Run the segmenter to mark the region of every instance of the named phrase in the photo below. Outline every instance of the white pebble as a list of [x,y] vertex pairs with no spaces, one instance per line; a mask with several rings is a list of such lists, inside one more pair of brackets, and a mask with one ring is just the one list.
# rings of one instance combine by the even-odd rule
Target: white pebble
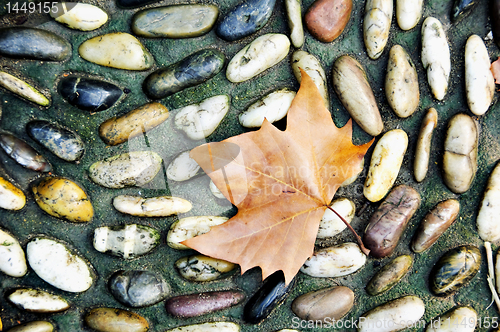
[[9,276],[16,277],[20,277],[24,276],[27,272],[27,266],[24,252],[17,239],[5,231],[0,228],[0,271]]
[[164,217],[176,214],[188,212],[192,208],[192,204],[188,201],[181,198],[168,196],[163,196],[147,198],[146,199],[138,196],[121,195],[113,198],[113,206],[120,212],[137,216],[146,217]]
[[451,311],[438,317],[430,321],[430,322],[427,326],[426,332],[472,332],[475,330],[477,322],[477,313],[473,308],[469,307],[457,307]]
[[190,179],[199,173],[200,167],[196,161],[189,156],[190,151],[185,151],[177,156],[169,165],[166,172],[168,180],[179,181],[177,182],[185,181]]
[[375,59],[379,58],[383,51],[388,40],[389,33],[393,14],[393,0],[366,0],[365,7],[365,11],[363,23],[363,30],[364,40],[368,55],[371,59]]
[[180,243],[183,241],[205,233],[209,232],[211,227],[222,224],[229,219],[225,217],[211,216],[196,216],[194,217],[189,217],[183,218],[172,224],[169,231],[167,235],[167,243],[171,248],[178,249],[188,249],[190,248]]
[[285,117],[297,92],[286,89],[277,90],[265,96],[254,103],[244,112],[239,115],[239,121],[242,126],[249,128],[254,128],[261,127],[264,120],[264,118],[273,123]]
[[422,8],[423,0],[397,0],[396,5],[396,16],[399,27],[403,30],[409,30],[415,27],[418,23],[422,15]]
[[500,214],[500,204],[498,204],[500,197],[500,164],[497,164],[490,176],[488,182],[476,221],[479,235],[483,241],[495,242],[500,239],[500,222],[499,218]]
[[437,125],[438,116],[437,112],[434,108],[430,108],[423,121],[421,125],[416,147],[414,165],[414,175],[417,182],[421,182],[427,174],[430,156],[431,145],[433,132]]
[[[343,221],[333,212],[327,208],[320,222],[317,237],[317,239],[322,239],[334,236],[343,231],[347,227]],[[340,198],[333,201],[329,206],[333,209],[345,219],[349,224],[354,217],[355,211],[355,207],[354,203],[350,200],[346,198]]]
[[57,295],[52,294],[42,290],[27,288],[22,288],[16,290],[8,296],[8,299],[17,306],[27,311],[39,313],[51,313],[63,311],[69,308],[69,303],[63,298]]
[[210,180],[209,188],[213,195],[217,198],[221,199],[225,199],[225,197],[212,180]]
[[[56,21],[65,25],[72,29],[75,29],[85,31],[91,31],[97,29],[106,23],[108,19],[108,15],[100,8],[89,4],[77,3],[72,2],[69,7],[64,1],[57,6],[58,10],[55,14],[52,10],[50,14]],[[64,14],[60,15],[63,10]]]
[[305,38],[304,35],[301,10],[301,0],[285,0],[286,12],[287,10],[288,25],[291,31],[290,38],[294,47],[298,48],[302,47]]
[[329,111],[330,107],[329,96],[326,80],[326,75],[324,70],[319,60],[313,55],[307,52],[300,50],[296,50],[292,55],[292,69],[295,76],[298,82],[301,83],[301,75],[300,68],[302,68],[310,77],[313,81],[317,87],[323,99],[325,106]]

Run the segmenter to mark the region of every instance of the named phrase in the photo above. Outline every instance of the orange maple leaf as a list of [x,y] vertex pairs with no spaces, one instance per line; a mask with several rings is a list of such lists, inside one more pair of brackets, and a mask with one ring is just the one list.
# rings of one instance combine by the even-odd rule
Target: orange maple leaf
[[263,279],[278,270],[282,270],[287,284],[293,279],[306,259],[312,255],[320,221],[339,186],[347,179],[361,171],[363,157],[374,140],[361,146],[352,145],[352,121],[340,129],[335,126],[316,86],[309,76],[302,70],[302,80],[300,88],[288,112],[286,131],[280,131],[266,120],[258,131],[246,133],[215,143],[206,144],[191,150],[190,157],[197,161],[229,201],[238,208],[238,213],[224,224],[211,228],[211,232],[183,241],[182,243],[208,256],[240,264],[242,274],[254,266],[261,266]]

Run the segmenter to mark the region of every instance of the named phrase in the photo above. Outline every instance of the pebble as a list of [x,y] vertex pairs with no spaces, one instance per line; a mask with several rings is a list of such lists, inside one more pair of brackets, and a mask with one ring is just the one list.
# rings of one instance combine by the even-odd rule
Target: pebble
[[224,195],[217,187],[213,181],[214,180],[210,180],[209,187],[209,188],[211,192],[216,198],[221,199],[226,199]]
[[373,296],[378,295],[390,289],[398,283],[406,274],[411,269],[413,261],[412,257],[409,255],[401,255],[391,261],[387,264],[374,275],[368,284],[366,288],[367,293]]
[[338,277],[351,274],[363,267],[366,262],[366,255],[362,253],[358,245],[354,243],[349,242],[318,250],[309,258],[305,262],[300,271],[310,276],[323,278],[330,277]]
[[195,255],[178,259],[174,264],[180,275],[187,280],[200,282],[217,280],[223,273],[231,272],[237,265],[223,260],[217,259],[202,255]]
[[399,27],[403,30],[410,30],[416,26],[420,20],[422,15],[422,10],[423,0],[396,0],[396,16]]
[[229,11],[222,19],[216,29],[217,35],[223,39],[229,41],[234,41],[250,35],[264,27],[272,15],[276,0],[248,0],[238,4]]
[[380,113],[372,90],[368,81],[367,76],[361,64],[353,58],[347,55],[343,55],[336,60],[333,66],[332,71],[333,85],[336,93],[342,103],[351,116],[364,131],[373,136],[377,136],[382,132],[384,127]]
[[31,322],[15,326],[7,331],[8,332],[50,332],[54,331],[54,327],[50,322],[44,321],[33,321]]
[[294,277],[290,283],[286,285],[284,276],[282,271],[278,271],[267,277],[262,285],[253,296],[249,299],[244,308],[243,313],[243,320],[248,323],[253,324],[257,324],[269,316],[279,305],[285,301],[289,293],[294,287],[296,279]]
[[209,292],[172,297],[165,302],[166,310],[168,313],[176,317],[183,318],[190,318],[212,313],[218,311],[237,305],[245,299],[245,294],[240,291],[215,291],[213,292]]
[[323,99],[326,109],[329,110],[330,106],[329,95],[327,87],[326,75],[324,70],[319,60],[313,55],[307,52],[300,50],[296,50],[292,55],[292,68],[294,75],[299,83],[301,83],[301,74],[300,69],[303,69],[310,77],[316,85]]
[[466,192],[470,187],[476,174],[477,168],[478,138],[478,130],[476,122],[469,116],[465,114],[459,113],[452,117],[448,124],[446,137],[444,145],[443,168],[443,178],[444,182],[451,191],[458,194]]
[[130,34],[122,32],[115,32],[91,38],[80,45],[79,49],[79,53],[82,58],[90,62],[103,66],[128,70],[146,70],[151,68],[154,63],[154,59],[147,49],[143,46],[139,40]]
[[418,108],[420,92],[419,91],[417,71],[411,59],[405,49],[399,45],[394,45],[389,52],[389,57],[385,82],[385,90],[387,99],[390,106],[399,118],[404,118],[411,116]]
[[34,237],[27,245],[27,259],[30,266],[39,277],[51,285],[64,291],[77,293],[86,291],[90,288],[95,278],[93,267],[82,258],[73,252],[62,243],[58,241],[43,237]]
[[186,240],[210,232],[211,227],[222,224],[230,219],[225,217],[211,216],[196,216],[192,217],[188,217],[180,219],[172,224],[167,235],[167,244],[172,248],[181,250],[190,248],[180,243],[181,242]]
[[15,290],[8,296],[8,300],[18,307],[29,312],[40,313],[54,313],[64,311],[70,308],[70,304],[64,298],[39,289],[27,288],[21,288]]
[[50,105],[50,100],[33,86],[22,80],[12,75],[2,71],[0,71],[0,86],[10,91],[18,96],[41,106],[45,107]]
[[414,167],[414,174],[416,182],[422,182],[427,174],[430,157],[430,154],[432,138],[433,133],[437,125],[438,117],[437,111],[433,108],[430,108],[427,113],[423,120],[421,125],[416,148],[415,152]]
[[370,255],[376,258],[382,258],[390,255],[395,249],[411,218],[418,208],[421,201],[419,193],[411,187],[404,185],[399,185],[393,189],[372,215],[366,228],[363,240],[364,244],[370,250]]
[[425,216],[416,232],[411,245],[412,250],[417,253],[421,253],[431,247],[438,239],[455,221],[459,213],[460,208],[460,204],[457,200],[449,199],[441,202]]
[[162,166],[162,159],[157,153],[150,151],[131,151],[133,152],[120,154],[97,162],[91,165],[89,169],[89,176],[95,183],[108,188],[123,188],[129,186],[142,186],[150,182],[160,170]]
[[179,182],[188,180],[203,172],[198,164],[195,160],[190,157],[190,151],[186,151],[181,153],[173,159],[167,168],[166,174],[168,179]]
[[292,91],[287,88],[283,88],[270,93],[249,106],[247,110],[239,115],[239,121],[242,126],[248,128],[257,128],[261,127],[265,119],[271,123],[278,121],[285,117],[291,105],[292,101],[296,97],[296,92]]
[[167,120],[169,116],[169,112],[167,108],[161,104],[156,102],[151,102],[120,116],[115,116],[103,122],[99,127],[99,135],[104,142],[108,145],[114,146],[128,141],[133,138],[147,133]]
[[254,77],[277,64],[286,57],[289,51],[290,43],[289,38],[282,34],[266,34],[257,38],[242,49],[232,58],[228,65],[226,72],[226,76],[228,80],[234,83],[238,83],[246,81]]
[[153,250],[160,242],[160,234],[156,229],[146,226],[134,224],[126,225],[110,227],[100,227],[95,229],[94,234],[93,245],[96,250],[104,253],[126,259],[132,259],[146,254]]
[[117,0],[116,2],[118,6],[123,8],[130,9],[139,7],[147,5],[153,3],[159,2],[161,0]]
[[111,294],[120,302],[131,307],[144,307],[153,305],[165,299],[170,292],[170,286],[160,274],[158,273],[147,271],[131,270],[125,271],[121,270],[112,275],[108,283]]
[[472,279],[478,273],[481,263],[481,253],[477,247],[470,245],[465,245],[451,249],[442,256],[434,266],[431,272],[430,283],[431,291],[437,296],[447,296],[455,292]]
[[139,36],[148,37],[179,38],[189,38],[201,36],[209,32],[216,22],[219,12],[218,7],[210,4],[191,4],[189,5],[176,5],[146,9],[138,12],[133,16],[131,26],[133,33]]
[[71,130],[58,124],[43,120],[32,120],[26,126],[26,131],[32,139],[43,146],[58,157],[66,161],[72,162],[80,160],[84,154],[85,148],[84,142],[78,134]]
[[46,177],[32,188],[35,200],[39,207],[48,214],[57,218],[64,219],[73,222],[89,222],[93,219],[94,211],[91,202],[83,189],[76,183],[68,179],[60,177]]
[[493,75],[490,69],[490,60],[488,52],[484,43],[479,35],[473,35],[468,38],[465,48],[465,80],[467,100],[469,108],[473,114],[480,116],[486,113],[492,102],[495,89],[495,84]]
[[468,15],[471,11],[479,2],[478,0],[455,0],[453,6],[451,18],[452,22],[456,22],[460,20],[462,18]]
[[26,197],[22,191],[6,179],[0,176],[0,208],[11,210],[20,210],[25,206],[26,202]]
[[18,240],[5,230],[0,229],[0,271],[5,274],[12,277],[23,277],[27,272],[27,266],[24,252]]
[[7,132],[2,132],[4,133],[0,133],[0,147],[4,150],[6,154],[22,166],[29,169],[40,172],[50,172],[52,168],[51,164],[45,158],[29,145],[24,141]]
[[143,86],[144,92],[152,99],[159,99],[167,97],[186,88],[198,85],[217,75],[221,70],[225,61],[225,55],[216,49],[204,49],[194,53],[179,61],[164,68],[159,69],[150,74],[145,80]]
[[120,98],[123,94],[122,89],[111,83],[105,81],[75,76],[68,76],[62,78],[59,83],[58,90],[62,97],[72,105],[80,109],[91,112],[98,112],[103,111],[113,106]]
[[427,78],[433,94],[437,100],[443,100],[448,88],[448,84],[451,67],[450,53],[447,39],[445,33],[439,20],[432,17],[427,17],[422,24],[422,47],[421,58],[423,66],[427,71]]
[[367,177],[365,181],[363,193],[366,198],[372,202],[377,202],[384,198],[393,185],[399,173],[408,144],[408,137],[405,131],[398,129],[387,131],[377,143],[373,151]]
[[209,322],[205,323],[183,326],[165,331],[166,332],[240,332],[240,327],[238,324],[230,322]]
[[307,293],[300,296],[295,299],[292,304],[292,311],[300,318],[308,321],[310,320],[314,321],[327,319],[338,321],[348,313],[352,308],[354,304],[354,293],[350,288],[343,286],[337,286],[322,289],[317,291]]
[[84,31],[91,31],[97,29],[106,23],[108,19],[107,13],[100,8],[89,4],[79,3],[68,3],[72,5],[70,9],[66,8],[66,2],[61,2],[58,7],[61,11],[65,10],[63,15],[59,11],[55,13],[51,10],[50,14],[56,21],[72,29]]
[[138,196],[120,195],[113,198],[113,205],[119,212],[141,217],[163,217],[189,212],[193,205],[188,201],[181,198],[169,196],[162,196],[147,198],[143,198]]
[[365,4],[365,12],[363,22],[363,31],[364,41],[368,55],[372,59],[378,59],[381,55],[387,43],[393,14],[393,0],[367,0]]
[[230,107],[230,97],[227,95],[218,95],[206,99],[199,103],[186,106],[176,110],[175,121],[175,126],[178,130],[182,130],[191,140],[198,140],[206,138],[214,132],[228,112]]
[[487,185],[484,191],[483,199],[481,203],[476,221],[479,235],[483,241],[495,242],[500,239],[500,224],[498,221],[498,217],[500,214],[500,205],[497,204],[500,193],[500,164],[497,164],[490,175]]
[[464,306],[462,307],[457,307],[446,313],[436,318],[431,320],[427,327],[426,332],[472,332],[475,330],[478,318],[476,312],[473,308]]
[[303,45],[305,40],[303,26],[302,22],[301,5],[302,0],[285,0],[285,4],[290,32],[290,38],[292,43],[294,47],[299,48]]
[[424,315],[425,309],[424,302],[416,296],[409,295],[391,301],[378,306],[362,315],[359,319],[358,332],[391,332],[403,330],[408,327],[413,327],[420,319]]
[[67,59],[71,56],[72,50],[71,45],[69,42],[53,33],[45,30],[23,27],[11,27],[0,29],[0,55],[12,58],[30,59],[48,61],[62,61]]
[[317,39],[323,42],[328,43],[336,39],[342,32],[349,21],[351,14],[353,5],[352,0],[316,0],[309,8],[304,18],[305,24],[310,33]]
[[146,319],[136,313],[125,310],[112,308],[96,308],[91,310],[85,315],[84,320],[89,327],[100,332],[145,332],[149,330],[149,325]]
[[[341,232],[347,227],[343,221],[332,211],[330,209],[326,209],[324,214],[320,222],[317,237],[317,239],[323,239],[335,236]],[[355,214],[355,207],[354,203],[350,200],[346,198],[339,198],[331,202],[330,207],[343,217],[350,224]]]

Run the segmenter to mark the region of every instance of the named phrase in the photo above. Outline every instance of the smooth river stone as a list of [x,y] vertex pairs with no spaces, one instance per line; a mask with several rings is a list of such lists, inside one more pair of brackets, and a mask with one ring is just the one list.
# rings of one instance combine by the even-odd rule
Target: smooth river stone
[[239,4],[226,14],[218,26],[216,30],[217,35],[223,39],[229,41],[237,40],[252,34],[264,27],[271,16],[276,0],[247,0]]
[[236,305],[245,299],[245,294],[240,291],[217,291],[213,292],[208,292],[196,294],[183,295],[174,297],[167,300],[165,304],[168,313],[176,317],[185,318],[195,317],[211,313],[228,308],[232,306]]
[[354,293],[350,288],[343,286],[331,287],[304,294],[296,298],[292,304],[292,310],[299,318],[306,320],[323,320],[327,318],[338,320],[345,316],[350,311],[354,304]]
[[131,25],[133,33],[139,36],[149,37],[184,38],[197,37],[206,34],[211,30],[217,19],[219,11],[217,6],[213,5],[195,4],[190,5],[177,5],[153,8],[140,11],[133,16]]
[[168,179],[171,180],[180,182],[182,181],[186,181],[198,175],[203,173],[198,163],[193,159],[189,155],[191,151],[186,151],[181,153],[173,159],[167,168],[166,174]]
[[129,270],[131,271],[119,271],[112,275],[108,284],[111,294],[119,301],[124,304],[131,307],[146,307],[157,303],[163,300],[170,292],[170,286],[160,274],[147,271]]
[[116,32],[95,37],[88,40],[81,44],[79,48],[79,53],[82,58],[86,60],[103,66],[128,70],[146,70],[152,67],[154,63],[154,59],[147,49],[143,46],[139,40],[130,34],[121,32]]
[[323,42],[331,42],[337,38],[342,33],[350,18],[353,5],[352,0],[316,0],[306,13],[304,20],[308,29],[314,37]]
[[54,331],[54,327],[50,322],[44,321],[34,321],[20,325],[15,326],[7,331],[8,332],[50,332]]
[[71,44],[67,41],[51,32],[39,29],[20,27],[12,27],[0,29],[0,55],[13,58],[29,59],[51,61],[63,61],[70,57],[72,52]]
[[85,315],[85,321],[88,326],[93,329],[102,332],[145,332],[149,330],[149,325],[145,318],[135,313],[126,310],[111,308],[96,308],[93,309]]
[[249,128],[256,128],[261,127],[265,119],[271,123],[278,121],[285,117],[291,105],[292,101],[296,97],[296,92],[292,91],[287,88],[277,90],[263,97],[254,103],[244,112],[239,115],[239,121],[242,126]]
[[67,310],[70,306],[68,302],[63,298],[61,296],[55,295],[39,289],[27,288],[20,288],[22,289],[17,289],[8,296],[8,300],[18,307],[29,312],[40,313],[53,313]]
[[153,99],[160,99],[169,96],[186,88],[200,84],[213,77],[222,69],[225,59],[224,54],[215,49],[205,49],[196,52],[190,55],[178,62],[161,69],[155,71],[148,76],[144,82],[143,89],[148,96]]
[[24,167],[35,171],[42,172],[50,172],[52,169],[51,163],[47,160],[32,147],[24,141],[18,138],[12,134],[7,132],[2,132],[4,133],[0,133],[0,147],[4,150],[6,154],[14,160],[20,165]]
[[266,34],[257,38],[242,49],[232,58],[228,65],[226,72],[226,76],[228,80],[234,83],[238,83],[243,82],[252,78],[277,64],[287,56],[289,50],[290,44],[288,37],[282,34]]
[[147,5],[152,3],[159,2],[161,1],[159,0],[117,0],[116,2],[119,7],[126,8],[128,9],[135,8]]
[[50,104],[50,100],[44,95],[35,88],[29,84],[18,78],[5,72],[0,71],[0,86],[12,92],[18,96],[41,106],[47,106]]
[[1,176],[0,178],[0,208],[10,210],[19,210],[23,208],[26,203],[26,197],[22,191],[9,181]]
[[288,24],[290,31],[290,38],[294,47],[298,48],[302,47],[305,39],[303,26],[302,21],[301,4],[302,0],[285,0],[286,11],[287,11]]
[[230,322],[209,322],[207,323],[198,324],[183,326],[165,331],[166,332],[240,332],[240,327],[238,324]]
[[15,239],[12,235],[1,229],[0,230],[0,271],[9,276],[16,277],[20,277],[24,276],[27,272],[27,266],[24,252],[17,239]]
[[183,257],[177,260],[174,264],[180,275],[187,280],[200,282],[217,280],[223,273],[229,272],[235,268],[235,264],[222,260],[200,255],[195,255],[193,256]]
[[61,79],[59,83],[58,90],[62,97],[72,105],[80,109],[91,112],[99,112],[107,109],[113,106],[119,99],[123,93],[122,89],[115,85],[104,81],[74,76],[68,76]]
[[39,277],[53,286],[64,291],[77,293],[86,291],[92,284],[94,279],[94,275],[92,266],[79,256],[75,254],[62,243],[48,238],[40,237],[36,237],[27,244],[27,259],[30,266]]
[[50,15],[58,22],[65,25],[70,28],[85,31],[91,31],[97,29],[106,23],[108,19],[108,14],[98,7],[89,4],[81,3],[68,3],[62,2],[57,6],[59,10],[55,13],[51,10]]

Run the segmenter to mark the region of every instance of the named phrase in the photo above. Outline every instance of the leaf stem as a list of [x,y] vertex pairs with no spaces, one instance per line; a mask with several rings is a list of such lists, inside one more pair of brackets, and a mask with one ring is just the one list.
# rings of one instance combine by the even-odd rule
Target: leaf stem
[[331,210],[333,212],[341,219],[354,235],[362,252],[367,256],[369,255],[370,251],[370,250],[365,247],[360,237],[348,222],[337,212],[329,206],[326,207]]

